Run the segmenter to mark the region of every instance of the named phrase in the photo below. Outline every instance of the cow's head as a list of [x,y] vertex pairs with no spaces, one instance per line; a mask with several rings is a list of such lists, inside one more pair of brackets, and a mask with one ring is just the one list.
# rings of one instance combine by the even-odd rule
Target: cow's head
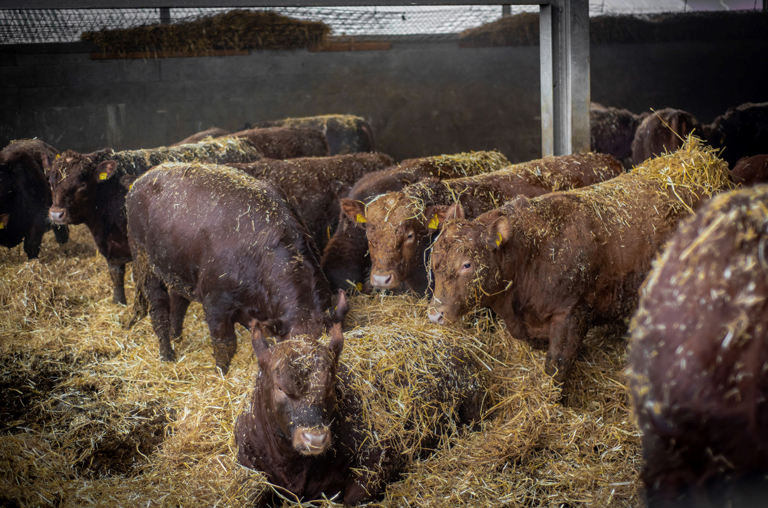
[[346,289],[355,288],[362,291],[370,266],[368,255],[368,245],[365,230],[351,221],[343,212],[337,229],[325,247],[321,261],[321,267],[329,282],[332,290],[337,289]]
[[258,359],[260,371],[257,383],[266,417],[277,433],[288,439],[296,451],[305,456],[319,455],[328,450],[331,444],[331,432],[330,427],[337,403],[336,390],[338,361],[343,348],[343,337],[340,323],[335,324],[330,331],[330,341],[327,346],[306,336],[297,336],[270,346],[264,339],[258,322],[254,320],[251,325],[253,347]]
[[49,212],[50,221],[57,224],[78,224],[83,222],[99,192],[103,191],[100,187],[111,180],[117,173],[117,162],[113,160],[104,160],[106,154],[95,152],[91,154],[81,154],[68,150],[56,158],[51,166],[48,176],[52,191],[53,203]]
[[459,210],[448,210],[448,214],[455,214],[458,218],[446,222],[432,250],[431,263],[435,286],[428,313],[431,321],[443,324],[454,321],[470,311],[487,305],[490,297],[504,289],[504,284],[501,279],[502,247],[509,237],[509,220],[497,211],[487,213],[475,220],[464,220]]
[[383,289],[394,289],[409,278],[411,270],[420,262],[419,258],[430,241],[432,230],[428,229],[428,221],[423,210],[402,192],[392,192],[373,200],[366,208],[360,202],[354,202],[357,206],[351,209],[342,203],[342,208],[351,219],[365,223],[369,251],[372,264],[370,279],[372,286]]

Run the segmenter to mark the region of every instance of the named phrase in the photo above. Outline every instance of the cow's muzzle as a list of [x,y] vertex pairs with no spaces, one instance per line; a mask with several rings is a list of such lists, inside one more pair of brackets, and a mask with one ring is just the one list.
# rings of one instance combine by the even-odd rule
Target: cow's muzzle
[[433,322],[441,325],[446,323],[445,317],[443,313],[434,308],[429,308],[428,315],[429,319]]
[[293,444],[295,449],[301,454],[306,456],[319,455],[325,452],[330,445],[331,440],[330,429],[326,427],[315,427],[311,428],[305,427],[299,427],[294,431]]
[[49,217],[51,221],[55,224],[65,224],[67,218],[66,209],[54,206],[50,208],[49,213]]
[[399,281],[397,275],[392,271],[382,273],[376,272],[372,272],[370,277],[371,283],[374,287],[381,289],[393,289],[399,286]]

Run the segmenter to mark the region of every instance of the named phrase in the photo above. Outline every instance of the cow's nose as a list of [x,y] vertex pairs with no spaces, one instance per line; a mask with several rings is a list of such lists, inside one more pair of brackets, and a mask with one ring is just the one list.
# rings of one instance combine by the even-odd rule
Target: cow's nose
[[57,208],[51,208],[49,211],[49,216],[51,221],[55,223],[59,223],[63,222],[66,214],[66,210]]
[[428,311],[428,316],[430,320],[431,321],[438,324],[444,324],[445,320],[444,315],[440,312],[434,308],[430,308]]
[[393,272],[388,272],[384,274],[371,273],[371,282],[374,287],[386,289],[393,287],[394,276]]
[[326,448],[330,440],[330,430],[322,428],[314,428],[308,429],[299,429],[300,452],[305,455],[314,455],[322,453]]

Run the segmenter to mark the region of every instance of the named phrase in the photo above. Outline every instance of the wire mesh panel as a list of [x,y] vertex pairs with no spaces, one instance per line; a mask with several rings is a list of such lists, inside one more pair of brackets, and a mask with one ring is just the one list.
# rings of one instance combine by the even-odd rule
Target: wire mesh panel
[[[330,27],[332,36],[349,36],[432,35],[453,34],[497,20],[502,16],[502,9],[500,5],[363,7],[288,7],[250,10],[270,10],[299,20],[322,21]],[[43,10],[0,10],[0,44],[59,42],[77,42],[83,32],[119,28],[126,28],[161,23],[160,9],[47,9]],[[689,9],[686,0],[591,0],[590,15],[619,14],[643,14],[665,12],[680,12]],[[171,8],[170,23],[189,21],[231,10],[230,8]],[[510,14],[538,11],[538,6],[511,6]]]

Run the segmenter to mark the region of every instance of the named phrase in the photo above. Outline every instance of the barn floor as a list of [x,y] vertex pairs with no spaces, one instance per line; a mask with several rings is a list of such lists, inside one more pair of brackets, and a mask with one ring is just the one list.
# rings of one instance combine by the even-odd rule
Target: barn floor
[[[238,466],[232,428],[248,397],[257,368],[246,331],[239,328],[239,349],[226,379],[214,373],[208,333],[198,303],[190,308],[176,363],[161,363],[148,317],[127,332],[122,326],[130,319],[132,309],[111,304],[111,288],[105,262],[97,253],[87,229],[76,226],[66,246],[58,246],[50,233],[45,237],[40,260],[28,263],[20,247],[0,250],[0,506],[246,506],[264,484],[262,475]],[[625,382],[625,339],[594,329],[562,394],[543,373],[544,354],[507,338],[500,327],[479,315],[461,333],[477,337],[486,362],[485,383],[498,402],[477,431],[464,430],[444,437],[442,450],[413,464],[374,506],[642,506],[638,476],[640,461],[639,433],[629,413]],[[357,336],[389,323],[444,334],[426,320],[423,302],[401,298],[353,296],[347,326],[360,326]],[[128,300],[133,300],[133,286],[128,275]]]

